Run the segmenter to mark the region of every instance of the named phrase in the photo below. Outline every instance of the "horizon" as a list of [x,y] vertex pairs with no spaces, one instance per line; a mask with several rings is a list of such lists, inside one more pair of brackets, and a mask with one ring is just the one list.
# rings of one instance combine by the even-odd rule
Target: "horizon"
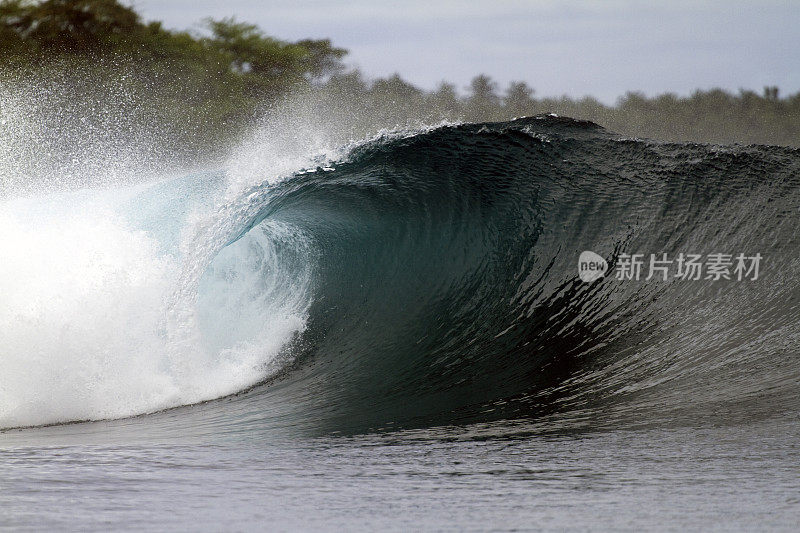
[[251,0],[232,0],[222,5],[208,1],[173,0],[166,2],[139,0],[130,3],[147,21],[160,20],[168,29],[200,31],[203,18],[235,17],[238,21],[256,24],[264,33],[290,42],[305,38],[330,38],[334,45],[349,49],[346,65],[360,69],[369,79],[384,78],[396,73],[410,83],[430,91],[444,81],[453,83],[462,95],[473,76],[487,73],[503,92],[511,81],[524,81],[536,90],[536,98],[568,96],[576,99],[589,95],[610,106],[628,92],[640,92],[649,97],[669,92],[686,97],[695,91],[719,88],[735,93],[743,89],[760,93],[765,86],[779,86],[782,96],[800,91],[800,54],[792,53],[800,37],[795,21],[800,19],[800,5],[772,0],[755,5],[744,2],[676,2],[641,5],[628,0],[599,3],[580,1],[562,5],[550,0],[532,2],[506,1],[495,5],[483,0],[459,7],[451,0],[434,4],[417,0],[405,3],[402,9],[357,0],[344,6],[317,0],[255,2]]

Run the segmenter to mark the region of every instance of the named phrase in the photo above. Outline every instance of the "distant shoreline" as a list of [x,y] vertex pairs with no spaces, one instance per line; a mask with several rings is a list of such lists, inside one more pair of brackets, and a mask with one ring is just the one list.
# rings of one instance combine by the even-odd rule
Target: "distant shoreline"
[[669,93],[651,97],[633,91],[621,97],[615,105],[606,105],[591,97],[537,98],[534,88],[517,81],[502,89],[487,75],[475,75],[465,96],[453,84],[443,83],[435,91],[425,91],[405,81],[400,75],[368,80],[359,70],[348,70],[343,61],[348,52],[324,38],[285,42],[264,34],[254,25],[230,19],[204,21],[208,35],[164,29],[160,22],[145,23],[135,10],[114,0],[88,0],[79,4],[14,0],[0,3],[0,51],[5,59],[0,71],[0,98],[34,99],[60,116],[62,103],[69,109],[82,100],[87,108],[102,108],[109,99],[126,101],[145,121],[169,124],[164,135],[176,145],[192,145],[191,158],[227,144],[252,126],[254,119],[289,99],[310,102],[321,116],[332,114],[348,117],[353,136],[363,136],[381,129],[451,121],[480,122],[551,113],[590,120],[623,135],[675,142],[731,143],[800,146],[800,93],[781,97],[778,87],[766,86],[761,94],[745,89],[734,95],[721,89],[699,90],[686,98]]

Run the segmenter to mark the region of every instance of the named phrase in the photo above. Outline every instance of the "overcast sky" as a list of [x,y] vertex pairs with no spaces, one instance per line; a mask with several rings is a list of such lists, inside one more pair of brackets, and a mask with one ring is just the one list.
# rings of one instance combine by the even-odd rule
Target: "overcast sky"
[[658,2],[627,0],[563,1],[547,0],[407,0],[403,2],[300,0],[128,0],[148,20],[162,20],[168,28],[199,30],[198,22],[206,17],[220,18],[230,16],[259,25],[265,33],[286,40],[330,37],[335,45],[349,49],[348,62],[372,78],[397,73],[414,84],[432,90],[444,79],[463,89],[477,72],[489,74],[504,87],[512,80],[525,80],[542,96],[567,94],[574,97],[592,95],[610,104],[628,90],[638,90],[650,95],[669,91],[687,95],[697,88],[755,89],[760,93],[764,85],[778,85],[783,95],[800,91],[800,0],[694,1],[677,0]]

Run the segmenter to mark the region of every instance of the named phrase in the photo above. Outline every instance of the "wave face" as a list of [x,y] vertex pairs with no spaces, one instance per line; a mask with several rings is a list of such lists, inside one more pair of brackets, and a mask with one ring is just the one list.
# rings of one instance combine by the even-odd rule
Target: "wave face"
[[[0,263],[0,335],[5,369],[0,394],[0,427],[129,416],[240,393],[202,406],[146,417],[179,426],[238,431],[284,426],[334,432],[532,419],[589,427],[699,420],[737,421],[796,412],[800,396],[798,243],[800,152],[786,148],[668,144],[622,138],[588,122],[543,115],[504,123],[445,126],[417,133],[386,135],[356,146],[339,157],[273,180],[267,167],[261,181],[219,201],[226,173],[204,174],[85,198],[77,193],[45,199],[7,201],[0,223],[7,261]],[[758,280],[646,280],[647,262],[640,281],[615,279],[613,271],[625,254],[762,254]],[[578,257],[590,249],[610,263],[610,274],[588,284],[578,278]]]

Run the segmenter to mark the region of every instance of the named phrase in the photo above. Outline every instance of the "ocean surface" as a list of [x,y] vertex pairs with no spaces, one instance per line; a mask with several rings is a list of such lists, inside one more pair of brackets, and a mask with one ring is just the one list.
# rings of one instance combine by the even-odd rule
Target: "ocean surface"
[[800,150],[780,147],[677,144],[621,137],[592,123],[549,115],[488,124],[448,124],[416,131],[386,132],[368,140],[310,153],[248,148],[224,168],[119,185],[0,196],[0,528],[15,530],[202,530],[299,529],[548,530],[796,530],[800,521],[800,235]]

